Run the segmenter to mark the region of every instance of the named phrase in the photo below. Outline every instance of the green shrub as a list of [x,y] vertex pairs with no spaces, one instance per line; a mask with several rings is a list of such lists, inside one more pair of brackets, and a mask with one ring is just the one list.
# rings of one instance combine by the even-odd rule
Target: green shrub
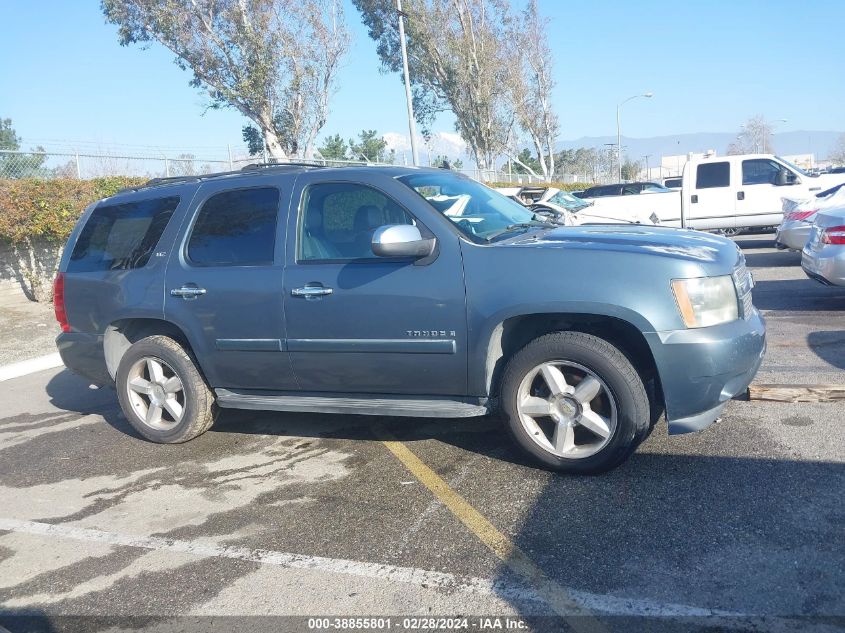
[[0,239],[13,243],[18,243],[33,239],[39,239],[50,242],[61,243],[65,241],[85,208],[92,202],[112,195],[122,188],[142,184],[147,178],[108,177],[90,180],[52,179],[26,179],[0,180]]
[[504,188],[526,186],[545,186],[560,189],[566,191],[581,191],[589,187],[595,186],[591,183],[570,183],[552,182],[548,183],[540,182],[527,183],[492,182],[486,182],[485,184],[490,187],[497,188]]

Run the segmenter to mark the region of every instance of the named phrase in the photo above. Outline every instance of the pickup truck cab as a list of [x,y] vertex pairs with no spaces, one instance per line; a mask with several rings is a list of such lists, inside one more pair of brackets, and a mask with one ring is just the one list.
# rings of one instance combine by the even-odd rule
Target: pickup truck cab
[[761,362],[765,344],[764,324],[751,299],[752,282],[740,251],[728,239],[694,232],[642,225],[561,227],[477,182],[450,171],[402,167],[324,167],[283,163],[216,175],[155,180],[89,206],[68,240],[55,285],[55,309],[62,331],[56,342],[66,366],[100,385],[114,385],[125,417],[140,434],[157,443],[185,442],[210,429],[218,408],[455,418],[500,413],[517,444],[546,468],[572,472],[599,472],[624,462],[664,412],[672,433],[699,430],[715,421],[729,399],[745,390]]
[[779,157],[766,154],[749,154],[691,159],[684,165],[681,190],[653,193],[647,196],[605,196],[594,199],[596,211],[603,209],[623,209],[627,212],[641,214],[655,213],[663,225],[732,232],[747,228],[778,226],[783,219],[782,198],[806,198],[845,181],[845,174],[811,175]]

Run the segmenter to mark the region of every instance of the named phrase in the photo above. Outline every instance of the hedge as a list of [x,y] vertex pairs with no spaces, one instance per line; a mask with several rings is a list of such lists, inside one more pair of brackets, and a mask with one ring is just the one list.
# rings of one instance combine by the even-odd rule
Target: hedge
[[112,195],[122,188],[142,184],[147,178],[109,177],[88,180],[54,179],[49,180],[31,179],[0,180],[0,239],[16,244],[35,239],[61,244],[67,239],[77,220],[88,205],[97,200]]
[[487,186],[495,188],[510,188],[526,186],[531,187],[547,187],[560,189],[566,191],[581,191],[593,186],[593,183],[577,183],[547,182],[536,181],[538,182],[526,183],[500,182],[489,182],[485,183]]

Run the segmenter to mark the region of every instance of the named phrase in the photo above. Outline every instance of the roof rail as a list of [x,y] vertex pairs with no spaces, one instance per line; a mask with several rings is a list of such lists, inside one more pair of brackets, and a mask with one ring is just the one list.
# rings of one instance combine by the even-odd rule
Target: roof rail
[[327,167],[316,161],[289,161],[291,162],[269,163],[256,163],[247,165],[238,170],[217,172],[206,174],[186,176],[158,177],[153,178],[139,185],[124,188],[116,192],[116,194],[137,191],[145,188],[163,185],[187,182],[201,182],[213,178],[224,176],[239,175],[245,172],[278,169],[310,167],[314,168]]
[[283,162],[266,162],[249,164],[241,168],[241,171],[252,171],[264,169],[270,169],[292,167],[325,167],[325,166],[316,161],[287,161]]

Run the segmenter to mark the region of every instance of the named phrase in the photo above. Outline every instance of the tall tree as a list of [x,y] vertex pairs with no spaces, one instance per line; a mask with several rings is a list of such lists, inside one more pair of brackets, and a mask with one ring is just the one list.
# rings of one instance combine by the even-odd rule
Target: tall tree
[[[438,112],[451,110],[455,117],[455,129],[467,143],[478,167],[486,170],[494,167],[495,159],[504,147],[512,118],[504,90],[508,63],[506,45],[507,24],[510,18],[507,0],[407,0],[403,5],[408,43],[409,67],[416,118],[427,132]],[[398,73],[402,69],[398,35],[398,19],[394,0],[351,0],[360,12],[371,38],[377,42],[377,49],[383,68]]]
[[637,161],[631,161],[630,159],[626,159],[623,163],[621,167],[622,176],[623,180],[632,181],[637,180],[642,168],[641,164]]
[[359,134],[359,140],[351,139],[349,141],[350,152],[353,159],[358,160],[363,158],[371,162],[381,162],[385,158],[384,153],[388,143],[380,136],[376,130],[362,130]]
[[519,174],[529,174],[536,177],[539,177],[538,172],[541,171],[540,164],[536,157],[533,154],[531,149],[526,147],[512,157],[513,163],[513,172]]
[[[42,167],[47,158],[43,147],[31,148],[28,153],[0,154],[0,178],[15,178],[42,177],[46,174]],[[12,126],[12,120],[0,118],[0,149],[12,152],[19,152],[21,147],[21,140]]]
[[548,21],[540,16],[536,0],[529,0],[528,4],[512,23],[507,40],[511,48],[507,87],[511,101],[516,122],[533,144],[538,170],[546,181],[551,181],[555,171],[555,160],[554,147],[559,131],[559,120],[551,105],[551,93],[555,84],[552,74],[552,54],[548,43],[547,30]]
[[845,134],[841,134],[838,138],[835,146],[829,156],[829,159],[834,163],[840,165],[845,165]]
[[320,156],[325,159],[330,160],[342,160],[347,158],[348,147],[346,141],[338,134],[326,137],[323,142],[323,144],[319,149]]
[[349,40],[340,0],[100,0],[106,20],[119,26],[119,40],[122,45],[157,41],[174,53],[178,66],[193,72],[192,85],[205,88],[211,99],[211,107],[233,107],[254,123],[271,157],[282,158],[292,154],[310,156],[317,135],[325,123],[340,61],[348,50]]
[[758,115],[749,119],[742,126],[735,140],[728,146],[727,153],[733,155],[753,153],[774,153],[774,149],[772,141],[773,127],[762,115]]

